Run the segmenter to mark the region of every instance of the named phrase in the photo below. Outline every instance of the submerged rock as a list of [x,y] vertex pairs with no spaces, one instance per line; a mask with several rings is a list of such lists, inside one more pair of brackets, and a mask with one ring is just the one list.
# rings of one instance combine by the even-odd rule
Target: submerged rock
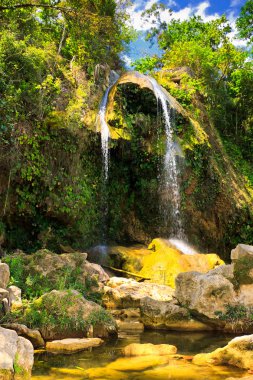
[[86,349],[95,347],[100,346],[103,342],[103,340],[99,338],[85,338],[81,339],[70,339],[56,340],[49,342],[46,343],[46,350],[50,352],[59,353],[73,353],[81,351]]
[[155,345],[150,343],[142,344],[133,343],[123,348],[122,352],[124,356],[130,357],[133,356],[147,356],[149,355],[154,356],[158,355],[159,356],[168,355],[172,355],[177,353],[177,349],[176,347],[172,345],[166,344]]
[[253,369],[253,335],[248,335],[235,338],[230,341],[227,346],[218,349],[210,353],[204,354],[199,354],[194,357],[193,362],[198,365],[208,365],[206,364],[219,365],[228,364],[237,367],[245,369]]
[[34,360],[33,356],[34,352],[32,344],[26,339],[22,337],[19,337],[15,331],[6,329],[0,327],[0,378],[6,380],[6,379],[11,380],[15,374],[19,375],[22,379],[30,378]]

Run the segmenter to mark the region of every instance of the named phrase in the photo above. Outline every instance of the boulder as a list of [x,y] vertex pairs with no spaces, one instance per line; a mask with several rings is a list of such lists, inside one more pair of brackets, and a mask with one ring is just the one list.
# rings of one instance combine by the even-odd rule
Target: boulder
[[227,346],[217,349],[211,353],[203,354],[199,354],[194,357],[193,363],[199,365],[205,365],[209,364],[214,365],[230,365],[241,368],[246,369],[253,369],[253,335],[248,335],[235,338],[230,341]]
[[[104,330],[100,329],[100,336],[102,331],[107,335],[117,335],[117,330],[116,323],[110,314],[105,311],[101,306],[91,301],[86,300],[78,291],[71,290],[65,291],[58,291],[54,290],[49,293],[44,294],[43,296],[33,302],[25,311],[25,319],[31,323],[35,327],[39,328],[44,340],[53,340],[67,338],[82,338],[87,336],[90,326],[93,325],[95,331],[96,326],[100,326],[103,325]],[[33,317],[34,315],[40,318],[33,321]]]
[[[54,289],[76,289],[88,295],[95,295],[101,299],[100,293],[103,293],[104,284],[109,278],[107,274],[102,267],[97,264],[88,263],[86,253],[76,252],[57,254],[45,249],[43,249],[36,252],[32,255],[27,255],[20,251],[15,252],[12,256],[8,256],[8,262],[15,264],[15,260],[19,260],[18,261],[23,273],[23,282],[27,284],[23,290],[28,296],[32,298]],[[30,276],[34,280],[33,282],[29,281]]]
[[9,324],[4,324],[3,327],[8,329],[16,331],[16,333],[20,336],[22,336],[27,339],[32,343],[34,348],[39,348],[44,347],[45,343],[43,339],[39,330],[36,330],[30,329],[26,326],[22,324],[15,323],[11,323]]
[[238,244],[235,249],[234,248],[231,252],[231,260],[234,262],[239,259],[241,258],[245,258],[245,257],[249,258],[253,258],[253,246],[244,244]]
[[[147,250],[144,246],[122,247],[112,247],[108,248],[108,254],[113,263],[113,266],[117,268],[122,268],[127,271],[134,273],[157,284],[175,287],[175,279],[179,273],[190,271],[198,271],[202,273],[205,273],[219,265],[224,264],[217,254],[202,254],[194,253],[185,243],[178,241],[174,242],[174,244],[169,240],[157,238],[152,241]],[[191,252],[191,254],[185,254],[177,248],[183,245],[184,252]]]
[[103,297],[103,304],[106,308],[113,309],[138,308],[142,299],[148,296],[154,299],[167,301],[171,300],[174,293],[174,291],[170,286],[160,285],[148,282],[142,282],[140,283],[132,279],[128,279],[113,277],[115,278],[111,278],[104,290],[105,290]]
[[46,343],[46,350],[50,352],[59,353],[73,353],[81,351],[86,349],[95,347],[100,346],[103,342],[103,340],[99,338],[85,338],[81,339],[70,339],[56,340],[49,342]]
[[9,293],[9,302],[11,306],[11,308],[18,308],[22,306],[21,291],[21,289],[16,286],[13,286],[13,285],[7,288],[7,289]]
[[0,289],[0,302],[4,300],[6,297],[8,300],[9,294],[8,290],[1,288]]
[[10,274],[9,267],[6,263],[0,263],[0,288],[2,288],[6,289],[10,278]]
[[177,276],[175,297],[180,305],[187,308],[192,312],[200,316],[203,316],[210,319],[217,319],[216,311],[225,312],[227,303],[231,305],[236,304],[236,295],[232,283],[222,275],[211,271],[209,273],[203,274],[196,272],[192,272],[182,273]]
[[30,377],[34,359],[33,357],[34,353],[32,343],[22,337],[19,337],[15,331],[6,329],[0,327],[0,378],[7,379],[12,379],[14,374],[16,373],[24,379]]
[[28,376],[31,372],[33,366],[34,360],[34,351],[33,346],[30,341],[24,338],[19,336],[17,342],[17,351],[14,363],[14,366],[19,369],[18,371],[20,376],[20,372],[24,374],[23,378],[25,378],[26,373]]
[[149,356],[147,355],[155,356],[172,355],[177,353],[177,349],[176,347],[172,345],[164,344],[156,345],[149,343],[143,344],[133,343],[121,349],[124,356],[130,356],[128,357],[135,356]]
[[192,317],[187,309],[177,305],[176,301],[174,300],[167,302],[163,301],[159,301],[146,297],[141,302],[140,308],[141,314],[141,319],[140,319],[146,328],[155,329],[166,329],[178,331],[208,331],[212,329],[210,326],[197,320]]

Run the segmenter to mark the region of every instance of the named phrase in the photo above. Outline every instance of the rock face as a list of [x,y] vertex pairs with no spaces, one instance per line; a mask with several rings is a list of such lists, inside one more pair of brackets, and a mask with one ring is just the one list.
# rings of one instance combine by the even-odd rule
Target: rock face
[[225,305],[230,304],[232,305],[236,303],[236,295],[232,283],[220,274],[210,271],[209,273],[203,274],[196,272],[188,272],[179,274],[176,280],[176,287],[175,298],[178,300],[179,304],[187,308],[193,312],[204,316],[211,319],[218,316],[214,313],[218,311],[225,312]]
[[220,348],[210,353],[206,354],[199,354],[194,357],[193,362],[198,365],[207,365],[205,364],[220,365],[227,364],[241,368],[248,369],[253,369],[253,335],[244,336],[235,338],[228,343],[228,345],[223,348]]
[[57,340],[49,342],[46,343],[46,350],[51,352],[60,353],[73,353],[81,351],[86,349],[95,347],[100,346],[103,342],[103,340],[99,338],[86,338],[82,339],[69,339]]
[[153,299],[167,301],[171,300],[174,290],[170,287],[162,285],[158,285],[153,283],[147,282],[140,283],[134,280],[114,277],[110,279],[105,288],[105,293],[103,297],[103,304],[106,308],[113,309],[118,309],[133,308],[140,307],[140,303],[142,299],[148,296]]
[[33,364],[33,347],[31,343],[23,337],[19,337],[15,331],[10,330],[0,327],[0,378],[7,379],[12,379],[16,371],[18,371],[18,374],[24,379],[25,379],[30,377]]
[[[94,334],[96,334],[96,327],[100,337],[117,334],[116,324],[114,320],[102,307],[95,303],[87,300],[77,291],[59,291],[53,290],[34,301],[32,305],[25,311],[25,318],[31,322],[34,314],[42,316],[38,326],[44,340],[51,340],[67,338],[81,338],[86,337],[91,325],[94,329]],[[38,323],[37,319],[34,323]]]
[[133,343],[123,348],[122,352],[124,356],[129,356],[127,357],[136,356],[146,356],[150,355],[155,356],[172,355],[177,353],[177,349],[175,346],[171,345],[164,344],[156,345],[149,343],[145,344],[141,344]]

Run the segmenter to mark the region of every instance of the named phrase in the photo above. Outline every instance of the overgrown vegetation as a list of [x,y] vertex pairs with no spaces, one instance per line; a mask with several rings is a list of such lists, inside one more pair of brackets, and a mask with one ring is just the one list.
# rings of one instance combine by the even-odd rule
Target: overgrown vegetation
[[252,327],[253,323],[253,308],[251,307],[247,307],[243,305],[232,305],[228,304],[227,306],[226,304],[226,310],[225,312],[217,311],[215,313],[218,317],[221,320],[229,323],[232,327],[235,332],[240,332],[240,330],[246,331],[248,327],[249,328]]
[[9,265],[11,276],[10,285],[18,286],[22,291],[22,296],[24,299],[31,300],[38,298],[44,294],[53,290],[77,290],[87,299],[101,304],[101,293],[98,289],[98,284],[96,276],[85,276],[81,267],[82,263],[77,261],[74,267],[66,265],[63,267],[56,269],[49,275],[44,275],[41,270],[36,272],[36,265],[40,265],[38,254],[45,255],[48,253],[44,250],[41,251],[28,258],[24,255],[20,255],[5,257],[4,261]]

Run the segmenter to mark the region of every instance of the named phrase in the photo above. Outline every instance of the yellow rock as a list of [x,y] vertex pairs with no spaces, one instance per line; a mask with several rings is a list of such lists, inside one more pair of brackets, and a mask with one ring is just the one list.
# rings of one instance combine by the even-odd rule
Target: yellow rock
[[70,339],[65,339],[52,341],[46,343],[46,350],[51,352],[68,353],[76,352],[81,351],[88,348],[100,346],[103,342],[103,340],[99,338],[85,338],[81,339],[73,338],[68,338]]
[[168,363],[169,359],[168,357],[164,356],[152,356],[148,355],[150,356],[142,356],[134,357],[120,358],[115,361],[107,366],[108,369],[125,372],[132,371],[136,372],[145,370],[149,368]]
[[148,356],[146,355],[158,356],[169,355],[176,354],[177,350],[176,346],[165,344],[156,345],[149,343],[143,344],[133,343],[123,348],[125,349],[121,350],[125,356],[130,356],[128,357],[135,356]]
[[244,336],[235,338],[230,341],[226,347],[219,348],[214,351],[210,353],[204,354],[199,354],[194,357],[193,361],[195,364],[204,366],[207,364],[219,365],[226,364],[237,367],[245,369],[253,369],[253,335]]
[[115,255],[115,260],[117,260],[117,254],[124,262],[124,270],[137,274],[142,277],[150,279],[150,281],[159,284],[175,287],[175,279],[179,273],[190,271],[197,271],[203,273],[205,273],[219,265],[225,264],[224,263],[217,254],[183,254],[180,250],[175,248],[169,240],[157,238],[150,243],[147,250],[144,246],[136,246],[128,247],[118,246],[110,248],[110,256]]
[[89,379],[114,380],[126,380],[128,379],[128,375],[119,371],[114,370],[110,368],[102,367],[98,368],[91,368],[85,371],[83,374],[88,375]]
[[190,271],[196,271],[205,273],[217,266],[225,263],[215,254],[194,254],[190,255],[184,254],[178,250],[171,247],[171,243],[167,240],[158,238],[153,240],[149,246],[149,249],[153,251],[150,255],[144,257],[142,261],[143,266],[138,274],[150,278],[155,283],[168,285],[175,288],[175,279],[179,273]]

